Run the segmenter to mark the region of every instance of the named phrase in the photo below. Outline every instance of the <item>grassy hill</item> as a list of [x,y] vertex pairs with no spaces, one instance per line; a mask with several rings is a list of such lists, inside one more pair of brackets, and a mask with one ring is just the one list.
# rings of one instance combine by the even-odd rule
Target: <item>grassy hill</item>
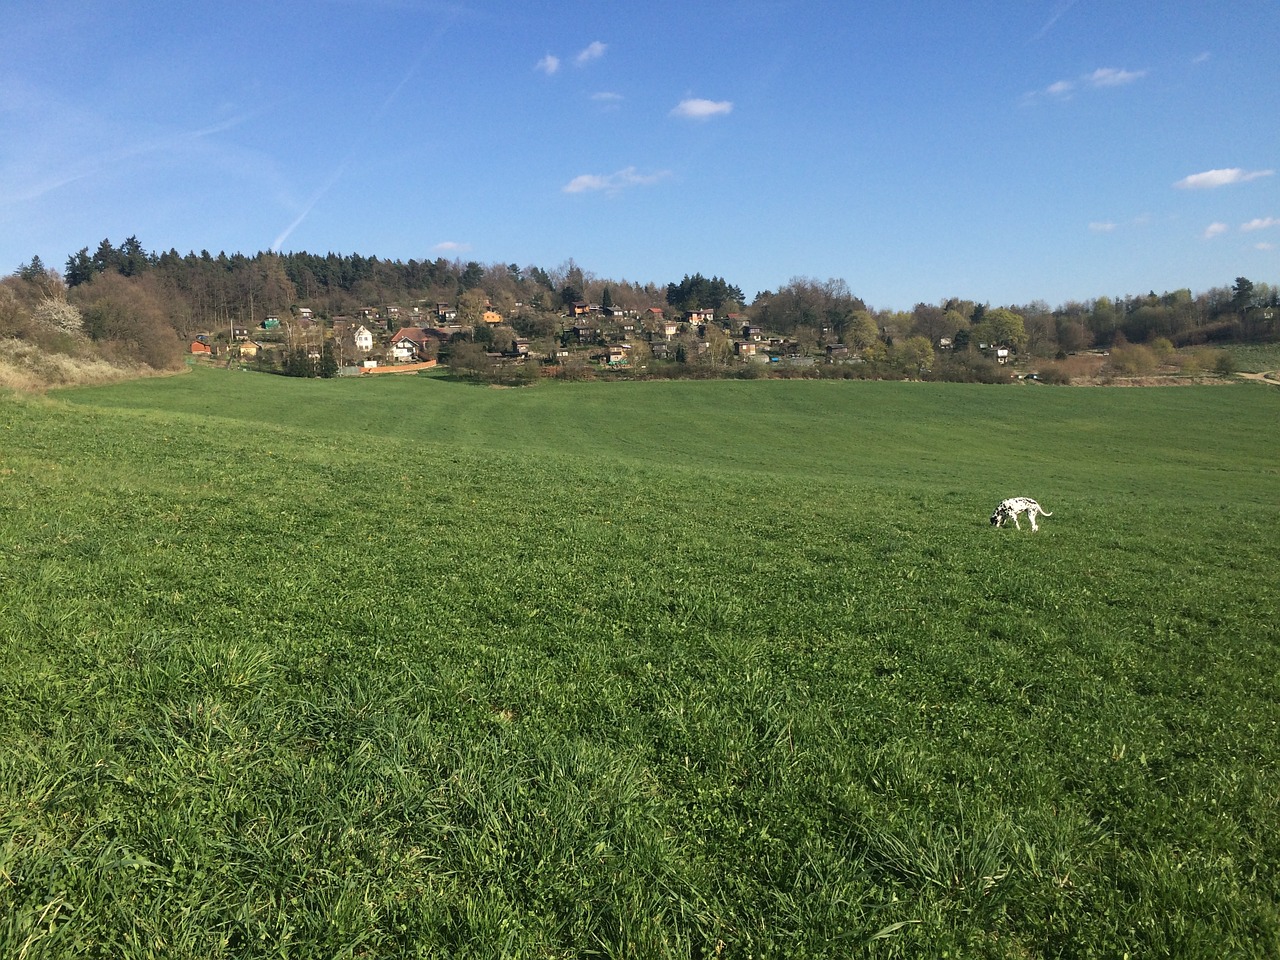
[[[0,954],[36,956],[1120,956],[1274,956],[1280,949],[1280,649],[1277,614],[1280,391],[1264,385],[1131,390],[802,381],[566,384],[497,391],[427,377],[310,382],[202,369],[188,375],[0,402],[0,837]],[[1034,495],[1054,514],[1036,535],[987,525],[996,501]]]

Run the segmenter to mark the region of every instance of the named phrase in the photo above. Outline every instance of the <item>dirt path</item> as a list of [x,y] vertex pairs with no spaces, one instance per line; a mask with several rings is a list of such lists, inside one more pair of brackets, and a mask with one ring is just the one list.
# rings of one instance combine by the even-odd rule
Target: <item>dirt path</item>
[[1270,371],[1263,373],[1247,373],[1241,372],[1236,375],[1245,379],[1269,383],[1276,386],[1280,386],[1280,371]]

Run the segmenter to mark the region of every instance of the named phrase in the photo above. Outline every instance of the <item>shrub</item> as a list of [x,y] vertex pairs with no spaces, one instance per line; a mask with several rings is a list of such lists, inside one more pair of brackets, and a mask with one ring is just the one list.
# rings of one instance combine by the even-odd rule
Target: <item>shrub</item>
[[1159,363],[1164,364],[1171,362],[1174,356],[1174,348],[1172,343],[1169,339],[1162,337],[1156,337],[1150,341],[1149,346]]
[[1228,351],[1205,347],[1199,347],[1179,355],[1179,369],[1186,376],[1202,376],[1211,371],[1220,376],[1229,376],[1237,372],[1236,362],[1233,355]]
[[929,380],[952,382],[1007,383],[1010,379],[1010,375],[1005,368],[980,354],[969,351],[958,351],[952,353],[935,366],[928,376]]
[[78,309],[60,297],[44,297],[32,313],[35,323],[52,330],[76,336],[83,332],[83,319]]
[[1056,385],[1067,385],[1071,383],[1071,375],[1063,365],[1056,363],[1042,365],[1038,373],[1039,379],[1044,383]]
[[1123,376],[1142,376],[1151,374],[1158,365],[1156,354],[1149,346],[1124,343],[1113,347],[1106,368],[1108,372]]

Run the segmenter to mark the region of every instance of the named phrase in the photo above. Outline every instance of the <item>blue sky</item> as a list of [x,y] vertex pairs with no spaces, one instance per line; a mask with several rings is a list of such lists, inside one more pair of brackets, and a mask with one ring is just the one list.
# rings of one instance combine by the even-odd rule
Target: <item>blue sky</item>
[[58,267],[78,248],[136,235],[147,250],[299,250],[556,267],[571,258],[597,276],[663,284],[696,272],[722,276],[750,296],[799,276],[843,279],[874,308],[903,309],[952,296],[997,304],[1229,286],[1238,275],[1275,284],[1280,278],[1280,6],[1278,0],[1011,0],[997,3],[656,0],[641,4],[491,0],[228,0],[219,4],[106,0],[9,0],[0,11],[0,273],[38,256]]

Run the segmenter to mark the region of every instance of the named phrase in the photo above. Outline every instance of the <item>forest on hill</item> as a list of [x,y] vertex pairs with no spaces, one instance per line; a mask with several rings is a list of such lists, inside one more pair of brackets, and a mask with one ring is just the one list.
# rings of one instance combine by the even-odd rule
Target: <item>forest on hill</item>
[[0,341],[21,343],[32,350],[168,369],[179,365],[190,339],[237,326],[256,327],[267,317],[293,317],[306,308],[321,322],[397,305],[406,324],[413,306],[480,302],[498,313],[520,338],[555,338],[577,305],[587,304],[627,313],[679,317],[691,310],[713,310],[718,321],[752,325],[784,339],[800,352],[838,343],[856,351],[882,351],[909,340],[936,348],[945,339],[960,348],[982,337],[1008,343],[1021,355],[1049,357],[1117,344],[1165,341],[1174,345],[1275,340],[1280,304],[1280,286],[1237,277],[1233,283],[1194,294],[1190,289],[1072,301],[1052,307],[1043,301],[995,306],[957,298],[918,304],[909,311],[877,309],[860,299],[843,279],[794,278],[776,290],[759,291],[749,298],[727,279],[694,273],[663,285],[599,277],[570,260],[553,268],[445,260],[392,260],[357,254],[148,252],[133,235],[118,245],[107,239],[68,256],[63,270],[46,266],[37,256],[0,281]]

